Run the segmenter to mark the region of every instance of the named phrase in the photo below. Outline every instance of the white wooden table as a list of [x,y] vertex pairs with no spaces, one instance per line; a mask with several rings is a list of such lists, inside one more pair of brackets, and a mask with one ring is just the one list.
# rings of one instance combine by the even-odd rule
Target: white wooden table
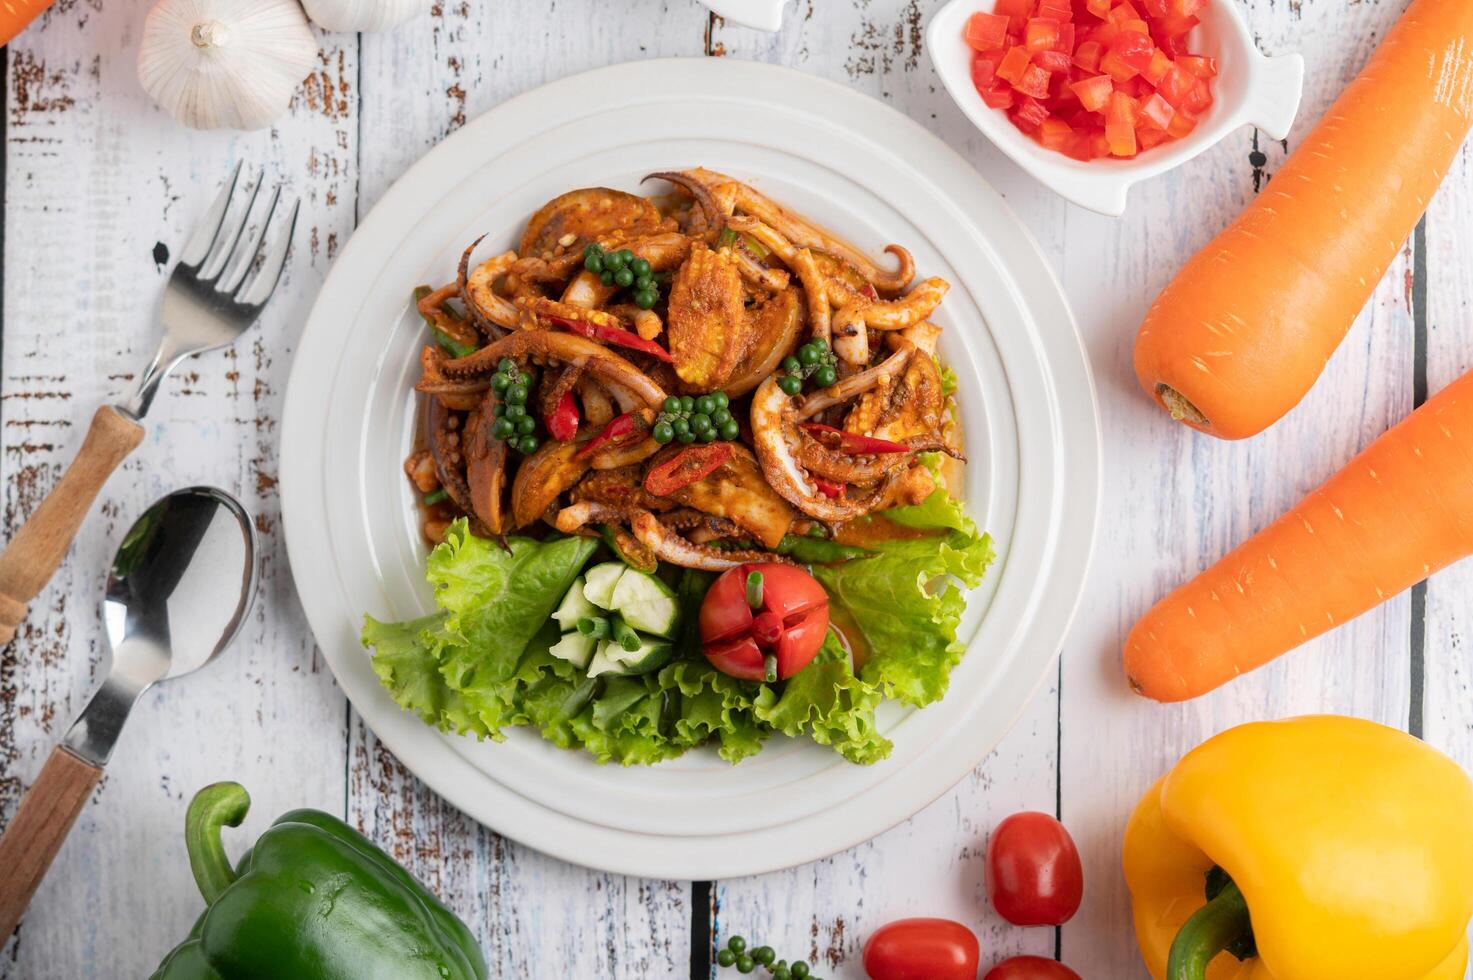
[[[321,61],[290,113],[270,130],[242,136],[184,131],[149,103],[134,78],[143,3],[64,0],[5,51],[3,342],[0,369],[0,466],[6,534],[30,512],[70,458],[95,404],[117,398],[153,347],[151,311],[177,244],[234,161],[265,162],[306,200],[295,259],[264,323],[237,349],[200,358],[172,377],[150,416],[148,440],[111,481],[67,561],[0,662],[0,819],[7,819],[93,682],[102,643],[98,607],[104,567],[126,525],[160,492],[210,482],[239,494],[255,514],[265,553],[262,593],[238,647],[203,675],[151,694],[130,725],[108,774],[0,961],[0,979],[144,977],[199,913],[180,834],[186,799],[206,781],[237,778],[257,801],[238,842],[252,839],[277,812],[307,804],[345,814],[439,891],[475,928],[499,977],[706,977],[710,935],[735,931],[823,961],[826,976],[861,977],[857,953],[872,928],[900,915],[945,914],[976,927],[988,962],[1016,952],[1055,952],[1092,980],[1141,980],[1118,857],[1121,828],[1139,793],[1188,747],[1238,721],[1329,710],[1405,727],[1473,765],[1473,653],[1463,641],[1473,568],[1457,568],[1225,690],[1185,706],[1161,707],[1128,694],[1117,661],[1124,631],[1155,598],[1281,512],[1424,397],[1473,364],[1473,166],[1467,153],[1317,387],[1288,419],[1249,444],[1222,444],[1173,425],[1139,394],[1130,364],[1135,331],[1146,305],[1183,258],[1223,226],[1285,158],[1286,148],[1244,130],[1183,170],[1135,190],[1125,219],[1095,217],[1050,195],[981,141],[944,94],[921,48],[923,27],[937,0],[796,0],[779,36],[728,27],[691,0],[436,1],[433,14],[384,35],[321,35]],[[283,390],[298,330],[328,267],[358,221],[411,162],[470,117],[538,84],[610,62],[667,55],[741,57],[777,62],[840,81],[888,102],[942,135],[1002,191],[1042,245],[1070,295],[1096,371],[1106,448],[1105,497],[1090,587],[1055,676],[1005,741],[966,781],[907,823],[852,851],[783,874],[711,883],[630,880],[569,866],[497,837],[439,800],[396,762],[349,707],[316,650],[295,597],[280,531],[276,452]],[[989,827],[1022,807],[1058,812],[1085,851],[1086,899],[1081,914],[1062,931],[1009,929],[988,910],[982,860]],[[1310,70],[1298,138],[1355,71],[1404,6],[1403,0],[1217,0],[1242,3],[1266,52],[1303,51]]]

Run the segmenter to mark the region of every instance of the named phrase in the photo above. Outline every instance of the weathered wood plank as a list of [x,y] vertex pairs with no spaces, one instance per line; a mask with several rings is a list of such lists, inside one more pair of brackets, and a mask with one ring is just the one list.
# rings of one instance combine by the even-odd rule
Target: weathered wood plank
[[[1473,367],[1473,284],[1468,275],[1470,257],[1473,253],[1473,150],[1466,148],[1434,201],[1426,219],[1427,346],[1425,371],[1428,392],[1433,394]],[[1467,601],[1473,587],[1473,568],[1467,560],[1431,578],[1426,587],[1423,669],[1423,736],[1473,772],[1473,643],[1469,642],[1473,624]]]
[[185,801],[212,779],[240,778],[257,798],[241,840],[283,809],[308,803],[341,810],[345,771],[344,704],[314,648],[294,595],[280,536],[275,454],[280,404],[293,341],[334,248],[351,227],[356,44],[327,40],[320,73],[294,110],[270,131],[241,136],[187,132],[150,105],[133,78],[140,15],[136,7],[63,4],[9,47],[4,338],[0,409],[4,526],[13,530],[42,498],[74,451],[95,404],[121,397],[156,343],[155,309],[169,261],[237,158],[263,166],[305,199],[296,255],[275,301],[260,325],[234,348],[185,363],[154,404],[146,441],[107,486],[72,553],[0,664],[0,816],[7,816],[84,699],[98,672],[105,641],[97,609],[106,565],[129,523],[161,492],[194,483],[214,483],[239,495],[255,515],[263,552],[263,587],[236,648],[205,672],[146,696],[123,738],[105,781],[51,871],[17,936],[0,955],[0,977],[31,979],[147,975],[199,912],[180,837]]
[[[349,814],[371,836],[391,844],[397,857],[438,888],[480,935],[495,975],[512,975],[538,964],[568,976],[683,976],[687,971],[691,915],[689,883],[643,881],[589,871],[552,859],[491,833],[448,805],[407,772],[354,714],[349,731]],[[576,0],[511,18],[495,5],[437,3],[432,15],[388,33],[363,37],[362,131],[375,135],[363,142],[359,173],[359,213],[363,215],[410,164],[460,125],[509,97],[574,72],[634,58],[702,54],[708,19],[703,9],[683,0],[643,0],[623,5]]]
[[[1410,408],[1413,349],[1409,289],[1410,249],[1400,258],[1314,390],[1294,412],[1263,435],[1237,445],[1198,436],[1171,422],[1139,392],[1131,363],[1135,332],[1147,305],[1183,259],[1229,221],[1285,156],[1284,149],[1243,132],[1173,175],[1137,189],[1128,215],[1112,224],[1086,217],[1075,222],[1059,269],[1085,328],[1100,390],[1107,456],[1104,514],[1087,600],[1065,657],[1062,708],[1062,800],[1066,821],[1080,837],[1089,882],[1084,910],[1063,932],[1063,956],[1096,977],[1145,978],[1131,932],[1129,906],[1120,867],[1119,834],[1140,793],[1184,752],[1207,736],[1244,721],[1326,711],[1349,713],[1404,727],[1409,703],[1409,601],[1400,598],[1266,668],[1187,705],[1160,706],[1129,694],[1119,667],[1121,643],[1134,620],[1156,599],[1277,516]],[[1252,3],[1252,30],[1270,54],[1302,49],[1309,64],[1305,105],[1289,146],[1314,123],[1401,9],[1401,4],[1343,4],[1325,0],[1300,4]]]

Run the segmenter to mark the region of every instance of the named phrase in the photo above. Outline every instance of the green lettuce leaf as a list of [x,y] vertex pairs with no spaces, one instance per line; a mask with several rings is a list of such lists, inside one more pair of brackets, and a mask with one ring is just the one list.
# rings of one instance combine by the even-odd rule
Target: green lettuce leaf
[[811,570],[831,595],[831,615],[844,633],[862,644],[860,677],[886,695],[920,707],[944,696],[950,673],[966,648],[955,636],[965,607],[965,593],[955,582],[974,588],[996,556],[989,535],[982,534],[946,490],[938,489],[919,505],[892,509],[870,520],[889,520],[908,528],[935,532],[919,538],[887,541],[876,546],[874,557],[832,566],[816,566]]
[[876,730],[874,713],[882,697],[879,689],[854,675],[849,664],[849,657],[831,630],[814,661],[785,684],[780,693],[775,688],[764,685],[757,697],[755,712],[758,718],[785,734],[795,737],[806,734],[818,743],[830,746],[854,763],[871,764],[890,755],[893,744]]
[[954,370],[948,365],[942,364],[940,367],[941,388],[943,396],[948,398],[956,392],[959,386],[958,378]]
[[367,616],[362,635],[363,643],[376,649],[372,664],[374,671],[398,704],[414,713],[427,723],[441,730],[484,737],[488,730],[459,692],[447,684],[439,668],[438,650],[445,644],[447,635],[443,627],[445,615],[442,611],[419,619],[396,623],[383,623]]
[[501,740],[507,727],[528,725],[559,747],[587,750],[598,762],[631,765],[659,762],[709,742],[732,764],[756,754],[774,731],[823,743],[855,763],[870,764],[888,756],[892,744],[875,729],[875,710],[885,695],[922,705],[941,696],[962,649],[955,636],[964,601],[952,579],[975,585],[992,559],[990,543],[943,490],[919,505],[887,511],[887,518],[926,536],[877,544],[870,557],[812,569],[830,593],[834,620],[870,654],[856,678],[844,648],[832,632],[810,667],[780,685],[735,680],[712,669],[702,654],[696,614],[715,575],[696,571],[665,569],[687,618],[676,638],[677,659],[656,673],[634,677],[607,675],[595,679],[549,652],[560,633],[550,614],[598,547],[597,540],[581,538],[510,539],[506,546],[470,535],[464,521],[456,522],[429,558],[427,570],[439,612],[403,623],[385,623],[366,616],[361,640],[374,651],[373,670],[399,704],[439,730]]

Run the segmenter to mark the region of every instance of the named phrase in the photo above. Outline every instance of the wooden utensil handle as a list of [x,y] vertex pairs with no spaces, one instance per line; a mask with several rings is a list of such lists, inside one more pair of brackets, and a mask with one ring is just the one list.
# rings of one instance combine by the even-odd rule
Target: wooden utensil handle
[[98,492],[112,472],[143,439],[144,428],[109,405],[96,411],[88,432],[76,456],[60,480],[0,554],[0,648],[10,641],[30,602],[48,582],[65,555]]
[[61,746],[56,746],[0,839],[0,942],[10,936],[24,913],[29,902],[104,771],[82,760]]

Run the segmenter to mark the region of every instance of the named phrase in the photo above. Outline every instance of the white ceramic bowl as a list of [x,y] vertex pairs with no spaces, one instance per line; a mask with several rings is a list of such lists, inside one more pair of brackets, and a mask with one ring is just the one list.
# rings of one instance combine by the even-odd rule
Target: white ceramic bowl
[[926,48],[948,92],[976,127],[1002,151],[1038,181],[1074,203],[1106,215],[1117,216],[1124,212],[1129,189],[1139,182],[1158,175],[1192,159],[1243,125],[1255,125],[1275,141],[1286,137],[1297,114],[1303,90],[1304,62],[1299,54],[1268,58],[1258,52],[1234,0],[1214,0],[1201,11],[1202,22],[1191,37],[1193,50],[1218,59],[1220,72],[1213,85],[1215,101],[1190,136],[1149,149],[1133,159],[1079,161],[1045,148],[1019,130],[1003,111],[986,106],[971,81],[972,50],[962,38],[966,22],[972,13],[993,8],[992,0],[953,0],[931,19],[926,34]]
[[788,0],[704,0],[705,4],[716,14],[733,23],[766,31],[775,32],[780,30],[783,10]]

